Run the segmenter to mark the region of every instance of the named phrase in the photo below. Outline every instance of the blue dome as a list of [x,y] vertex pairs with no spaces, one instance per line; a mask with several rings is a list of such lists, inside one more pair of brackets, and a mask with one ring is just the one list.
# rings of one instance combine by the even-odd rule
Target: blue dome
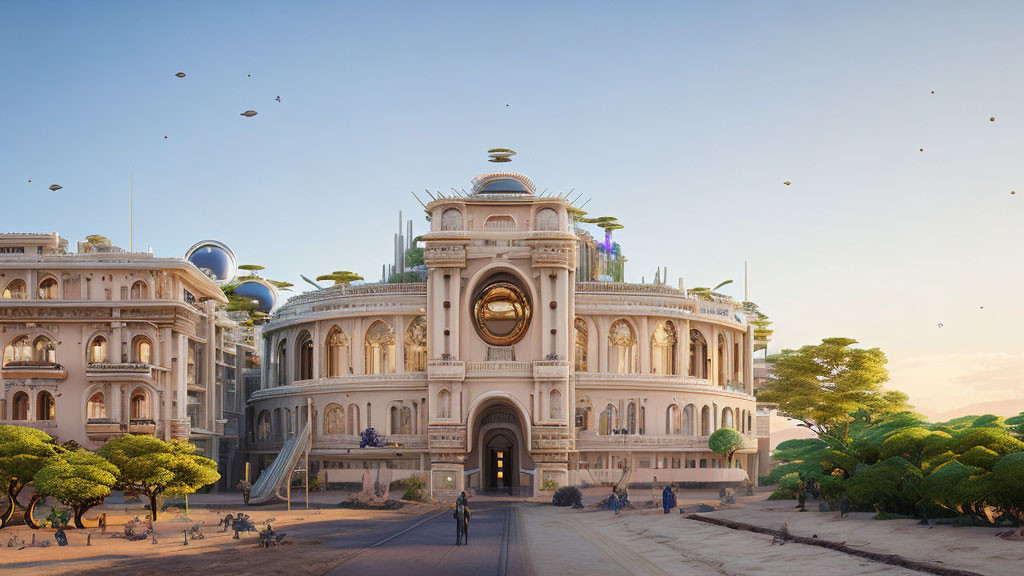
[[502,178],[487,183],[479,189],[481,193],[522,193],[529,194],[530,192],[523,183],[511,178]]
[[234,287],[234,294],[257,302],[257,310],[268,315],[274,308],[277,302],[277,294],[275,288],[268,284],[260,280],[247,280]]
[[236,260],[230,249],[225,245],[219,242],[210,240],[197,243],[186,254],[186,258],[217,284],[224,284],[233,279],[236,273]]

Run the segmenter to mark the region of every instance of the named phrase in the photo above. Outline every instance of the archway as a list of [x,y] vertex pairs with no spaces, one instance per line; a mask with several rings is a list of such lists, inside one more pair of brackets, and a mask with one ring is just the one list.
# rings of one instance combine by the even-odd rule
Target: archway
[[522,476],[522,471],[534,469],[534,464],[529,454],[524,427],[519,408],[512,403],[498,400],[478,409],[471,420],[472,428],[471,452],[466,469],[475,468],[479,471],[470,480],[470,486],[481,492],[494,492],[513,495],[531,495],[532,484],[528,476]]

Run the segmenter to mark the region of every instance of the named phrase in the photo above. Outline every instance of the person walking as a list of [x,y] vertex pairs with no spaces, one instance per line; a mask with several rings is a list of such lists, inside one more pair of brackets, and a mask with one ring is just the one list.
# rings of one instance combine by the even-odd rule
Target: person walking
[[457,499],[455,505],[453,516],[456,521],[457,538],[456,545],[463,545],[463,538],[468,546],[468,526],[471,514],[468,504],[468,499],[464,490]]
[[671,485],[667,485],[664,489],[662,495],[662,503],[664,514],[669,514],[671,509],[676,506],[676,495]]
[[621,494],[617,486],[613,486],[613,489],[611,497],[611,502],[613,510],[615,515],[618,515],[622,504]]

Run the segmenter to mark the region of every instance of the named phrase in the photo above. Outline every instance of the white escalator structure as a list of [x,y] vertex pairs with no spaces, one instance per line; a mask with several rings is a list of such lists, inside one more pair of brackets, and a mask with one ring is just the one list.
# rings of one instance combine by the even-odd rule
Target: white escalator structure
[[305,422],[300,432],[287,440],[271,465],[260,476],[252,488],[249,501],[250,504],[260,504],[269,502],[276,499],[284,499],[280,493],[280,489],[290,483],[292,474],[303,455],[310,449],[311,437],[309,424]]

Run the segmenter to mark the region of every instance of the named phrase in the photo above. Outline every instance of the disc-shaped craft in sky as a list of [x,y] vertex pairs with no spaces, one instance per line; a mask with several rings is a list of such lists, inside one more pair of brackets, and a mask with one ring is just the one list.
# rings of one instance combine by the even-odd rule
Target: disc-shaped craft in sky
[[52,191],[57,191],[61,189],[63,187],[57,184],[53,184],[48,188]]
[[230,249],[222,243],[214,240],[207,240],[198,243],[188,250],[185,257],[218,285],[224,285],[235,277],[237,264],[235,257]]
[[253,110],[248,110],[240,114],[241,115],[247,117],[251,117],[255,116],[259,113],[258,112]]
[[496,148],[488,150],[489,162],[500,163],[511,162],[511,156],[517,155],[515,151],[509,149],[499,148]]
[[258,311],[268,315],[273,310],[277,303],[277,291],[273,286],[261,279],[256,278],[243,281],[234,287],[233,292],[236,296],[241,296],[254,302]]

